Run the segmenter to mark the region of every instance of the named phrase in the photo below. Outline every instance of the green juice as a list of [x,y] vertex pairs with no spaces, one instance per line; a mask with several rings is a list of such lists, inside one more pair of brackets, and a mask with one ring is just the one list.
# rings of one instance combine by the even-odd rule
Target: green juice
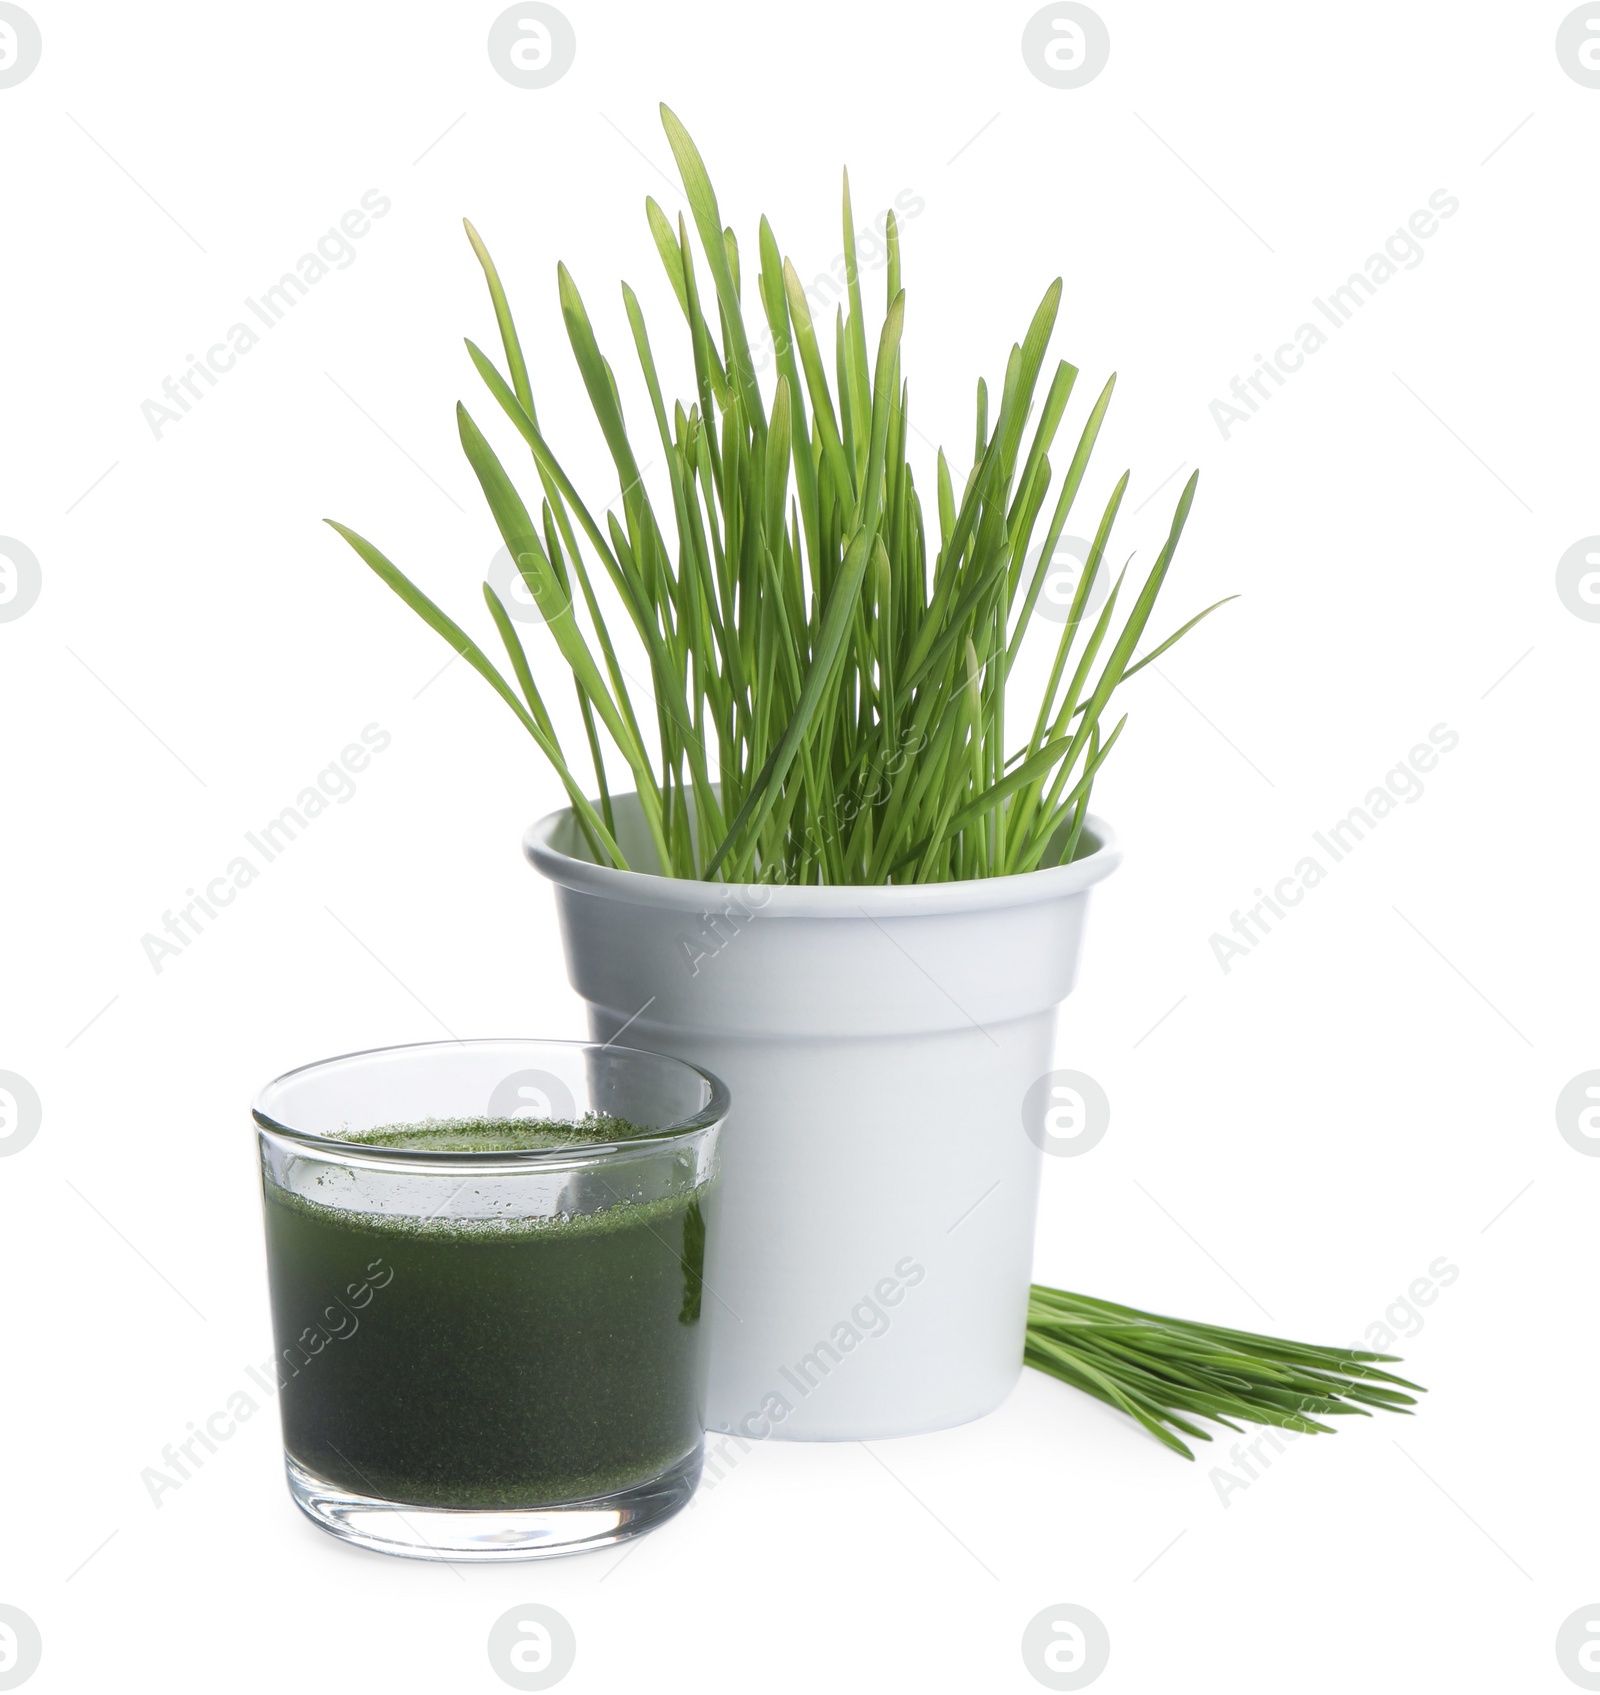
[[[701,1442],[702,1333],[701,1309],[706,1187],[646,1203],[621,1203],[596,1213],[540,1220],[409,1217],[337,1210],[266,1182],[265,1213],[284,1440],[287,1453],[312,1475],[356,1494],[437,1507],[501,1509],[568,1503],[649,1481],[693,1453]],[[635,1131],[618,1120],[546,1125],[512,1120],[399,1126],[347,1138],[364,1144],[455,1152],[544,1148],[577,1140],[613,1141]]]

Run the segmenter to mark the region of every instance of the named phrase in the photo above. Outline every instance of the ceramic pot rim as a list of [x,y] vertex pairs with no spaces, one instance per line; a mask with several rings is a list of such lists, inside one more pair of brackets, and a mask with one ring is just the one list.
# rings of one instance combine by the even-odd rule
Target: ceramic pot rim
[[[726,908],[732,900],[767,917],[861,919],[963,914],[1020,907],[1079,894],[1110,875],[1121,863],[1123,853],[1109,824],[1090,813],[1084,835],[1095,844],[1092,851],[1068,864],[1015,875],[928,884],[812,886],[707,882],[602,866],[556,845],[558,838],[578,839],[578,828],[571,808],[547,814],[527,830],[522,843],[525,856],[540,873],[561,887],[605,899],[697,914]],[[617,801],[637,801],[631,795],[613,797]]]

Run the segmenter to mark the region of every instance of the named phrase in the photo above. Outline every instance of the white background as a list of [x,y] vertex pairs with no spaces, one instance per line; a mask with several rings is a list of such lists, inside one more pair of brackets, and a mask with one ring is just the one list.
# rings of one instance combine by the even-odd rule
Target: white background
[[[44,39],[40,68],[0,96],[6,234],[2,529],[40,559],[38,604],[0,629],[6,807],[0,1057],[44,1102],[39,1135],[0,1163],[6,1495],[0,1593],[43,1632],[37,1687],[498,1689],[486,1635],[516,1602],[556,1606],[578,1634],[569,1688],[1030,1690],[1022,1628],[1057,1601],[1092,1608],[1112,1637],[1103,1690],[1566,1689],[1554,1634],[1600,1591],[1593,1555],[1593,1219],[1600,1169],[1556,1132],[1559,1089],[1596,1065],[1593,730],[1600,631],[1557,597],[1557,558],[1597,530],[1594,180],[1600,95],[1563,72],[1554,43],[1565,5],[1102,5],[1112,56],[1092,84],[1064,92],[1030,75],[1019,42],[1033,8],[571,4],[577,63],[548,90],[511,87],[485,52],[497,6],[29,4]],[[545,887],[518,857],[518,835],[560,792],[508,714],[318,521],[331,514],[364,531],[481,634],[479,583],[497,540],[454,436],[458,396],[487,416],[459,338],[494,333],[461,215],[485,233],[518,307],[543,420],[596,505],[614,488],[561,335],[553,267],[568,260],[634,403],[618,277],[640,289],[671,387],[688,393],[683,337],[642,213],[646,194],[681,207],[655,105],[664,97],[693,130],[749,259],[762,210],[806,275],[838,251],[838,170],[848,161],[860,224],[906,189],[927,203],[903,228],[913,420],[965,472],[975,376],[994,382],[1049,279],[1066,278],[1056,350],[1084,370],[1068,429],[1111,369],[1120,385],[1073,531],[1133,467],[1121,545],[1149,559],[1189,468],[1202,484],[1167,595],[1168,622],[1229,591],[1244,596],[1128,688],[1129,729],[1095,796],[1129,853],[1096,900],[1080,990],[1064,1012],[1059,1063],[1092,1073],[1113,1101],[1110,1134],[1083,1158],[1047,1160],[1037,1276],[1132,1303],[1330,1342],[1354,1341],[1442,1255],[1460,1271],[1398,1348],[1430,1393],[1419,1418],[1366,1420],[1294,1446],[1221,1501],[1222,1443],[1188,1466],[1101,1405],[1031,1373],[997,1415],[950,1433],[863,1447],[763,1444],[673,1523],[625,1553],[498,1569],[413,1565],[343,1548],[301,1519],[286,1496],[270,1407],[154,1507],[140,1472],[242,1388],[271,1350],[248,1097],[275,1072],[332,1051],[454,1034],[582,1034]],[[140,942],[372,722],[394,738],[358,784],[159,974]],[[1207,410],[1440,188],[1461,209],[1259,413],[1225,439]],[[1460,745],[1266,940],[1224,974],[1209,942],[1441,722]],[[371,188],[393,208],[258,346],[157,440],[140,409]]]

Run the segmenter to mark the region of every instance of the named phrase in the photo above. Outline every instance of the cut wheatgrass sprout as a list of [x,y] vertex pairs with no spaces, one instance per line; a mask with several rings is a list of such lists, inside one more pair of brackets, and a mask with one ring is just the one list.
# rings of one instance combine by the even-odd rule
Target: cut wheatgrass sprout
[[[900,355],[907,304],[895,215],[884,217],[884,308],[874,330],[866,322],[847,178],[842,201],[846,288],[806,288],[763,217],[750,264],[723,218],[697,146],[667,107],[660,112],[690,211],[675,221],[647,199],[647,224],[685,331],[694,392],[668,406],[639,298],[625,282],[621,293],[650,421],[636,447],[616,379],[573,275],[557,267],[561,323],[621,491],[608,508],[585,505],[537,411],[529,365],[495,262],[470,223],[466,232],[487,284],[503,365],[469,340],[466,350],[489,398],[532,459],[520,487],[466,405],[456,408],[461,445],[550,640],[540,648],[574,690],[585,736],[581,764],[569,760],[515,620],[491,586],[483,589],[505,669],[374,544],[342,524],[332,525],[368,566],[497,692],[555,770],[597,862],[684,878],[816,886],[932,882],[1029,873],[1093,849],[1085,828],[1094,780],[1127,722],[1109,707],[1118,689],[1225,602],[1215,602],[1139,653],[1195,497],[1196,475],[1181,490],[1161,550],[1140,580],[1125,563],[1091,616],[1129,476],[1117,480],[1099,516],[1026,738],[1007,741],[1012,674],[1100,433],[1116,379],[1108,379],[1051,464],[1080,373],[1064,359],[1045,369],[1063,286],[1053,281],[1007,360],[998,395],[978,381],[971,469],[959,477],[940,450],[927,512],[909,464],[910,394]],[[1389,1356],[1310,1347],[1159,1317],[1035,1286],[1029,1311],[1026,1362],[1124,1410],[1179,1453],[1204,1432],[1185,1415],[1325,1431],[1324,1415],[1410,1407],[1409,1385],[1378,1368]],[[619,844],[613,792],[634,790],[655,862],[630,867]],[[609,620],[621,619],[649,674],[634,687]]]
[[1355,1414],[1368,1417],[1372,1408],[1408,1414],[1422,1388],[1381,1368],[1397,1357],[1380,1353],[1305,1344],[1158,1315],[1036,1284],[1029,1299],[1025,1362],[1123,1411],[1176,1452],[1192,1460],[1195,1455],[1178,1433],[1209,1442],[1210,1433],[1183,1415],[1192,1414],[1239,1431],[1237,1420],[1285,1428],[1298,1433],[1330,1433],[1324,1417]]

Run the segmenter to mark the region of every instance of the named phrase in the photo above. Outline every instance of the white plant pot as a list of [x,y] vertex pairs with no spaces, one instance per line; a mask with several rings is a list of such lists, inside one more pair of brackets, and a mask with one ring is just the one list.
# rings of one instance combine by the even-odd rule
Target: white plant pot
[[[751,1439],[845,1440],[907,1435],[956,1425],[992,1411],[1009,1394],[1021,1371],[1042,1143],[1024,1127],[1024,1097],[1051,1068],[1056,1009],[1074,986],[1089,890],[1121,862],[1108,827],[1091,817],[1084,832],[1093,850],[1069,865],[1011,877],[926,885],[827,888],[712,884],[594,865],[572,813],[550,814],[526,833],[525,854],[555,885],[571,983],[588,1004],[592,1038],[669,1053],[711,1070],[729,1086],[733,1106],[723,1135],[719,1227],[706,1275],[711,1358],[707,1426]],[[657,864],[632,796],[617,800],[618,839],[631,864]]]

